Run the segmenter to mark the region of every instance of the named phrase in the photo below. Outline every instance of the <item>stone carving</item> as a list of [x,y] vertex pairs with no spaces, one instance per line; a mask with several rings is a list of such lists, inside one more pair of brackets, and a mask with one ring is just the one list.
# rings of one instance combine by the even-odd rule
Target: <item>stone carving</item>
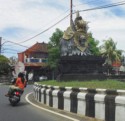
[[61,50],[61,56],[65,56],[80,55],[91,55],[91,54],[89,50],[87,35],[87,31],[88,27],[87,24],[88,24],[87,22],[83,20],[81,16],[79,16],[79,12],[77,12],[75,21],[73,22],[72,20],[70,27],[69,26],[65,32],[64,30],[64,34],[63,37],[60,42]]

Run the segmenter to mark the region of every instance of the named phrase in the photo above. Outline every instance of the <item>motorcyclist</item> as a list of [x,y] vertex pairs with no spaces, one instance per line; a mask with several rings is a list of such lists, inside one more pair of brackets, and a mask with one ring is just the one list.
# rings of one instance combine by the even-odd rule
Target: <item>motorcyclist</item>
[[26,86],[26,81],[24,77],[24,74],[23,73],[19,73],[18,75],[18,79],[17,77],[15,84],[11,86],[10,87],[8,93],[4,96],[8,96],[7,97],[11,95],[15,89],[18,90],[23,91]]

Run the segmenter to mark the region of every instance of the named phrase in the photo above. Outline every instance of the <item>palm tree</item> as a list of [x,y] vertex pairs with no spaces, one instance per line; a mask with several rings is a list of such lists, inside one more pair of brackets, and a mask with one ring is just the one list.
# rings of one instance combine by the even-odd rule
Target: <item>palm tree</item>
[[[101,55],[106,58],[105,64],[109,65],[107,66],[110,67],[111,67],[113,62],[113,61],[117,61],[116,62],[121,60],[121,57],[123,50],[117,50],[116,45],[118,44],[116,43],[112,40],[112,38],[107,39],[109,40],[104,40],[104,44],[100,47]],[[108,76],[109,74],[109,68],[108,69]]]

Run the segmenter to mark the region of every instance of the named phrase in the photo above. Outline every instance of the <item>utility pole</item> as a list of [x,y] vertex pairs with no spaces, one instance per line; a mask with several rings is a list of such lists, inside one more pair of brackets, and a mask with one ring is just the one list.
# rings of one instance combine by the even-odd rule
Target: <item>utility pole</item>
[[2,46],[2,37],[0,37],[0,54],[1,56]]
[[74,1],[70,0],[70,27],[72,24],[72,10],[73,2]]

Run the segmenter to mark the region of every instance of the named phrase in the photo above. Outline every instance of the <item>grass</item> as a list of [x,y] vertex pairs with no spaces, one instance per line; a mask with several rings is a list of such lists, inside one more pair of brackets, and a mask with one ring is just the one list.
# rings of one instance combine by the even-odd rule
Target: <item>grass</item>
[[107,80],[101,81],[97,80],[87,81],[69,81],[63,82],[65,81],[59,82],[55,80],[49,80],[47,81],[40,81],[39,83],[43,85],[48,85],[55,86],[66,87],[64,86],[71,87],[77,87],[75,88],[79,87],[83,87],[95,89],[95,88],[110,89],[121,89],[125,90],[125,82],[121,82],[116,80]]

